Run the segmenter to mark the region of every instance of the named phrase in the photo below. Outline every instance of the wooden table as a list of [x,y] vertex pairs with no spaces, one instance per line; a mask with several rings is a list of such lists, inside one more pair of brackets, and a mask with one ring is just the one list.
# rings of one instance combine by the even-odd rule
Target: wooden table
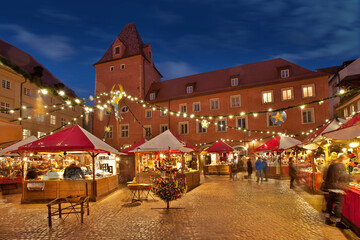
[[142,199],[143,199],[147,200],[149,195],[153,198],[150,194],[151,184],[137,183],[128,182],[127,186],[131,192],[128,198],[128,199],[131,198],[132,202],[140,201],[141,203]]
[[69,214],[76,214],[76,215],[78,219],[79,213],[80,215],[81,223],[83,223],[85,209],[87,209],[87,215],[89,215],[89,196],[83,196],[77,201],[72,201],[65,198],[57,198],[47,204],[48,210],[48,223],[50,228],[52,225],[52,221],[51,217],[54,216],[59,216],[59,218],[62,218],[62,216],[65,216],[63,220],[65,220]]

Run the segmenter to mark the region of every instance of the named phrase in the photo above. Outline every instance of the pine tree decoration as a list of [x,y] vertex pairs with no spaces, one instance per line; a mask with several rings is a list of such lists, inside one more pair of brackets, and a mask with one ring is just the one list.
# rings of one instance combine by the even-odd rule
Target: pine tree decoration
[[169,205],[170,201],[171,201],[181,198],[182,195],[186,193],[187,187],[183,178],[178,179],[175,174],[179,171],[177,169],[173,169],[171,166],[167,165],[170,162],[165,161],[165,165],[157,169],[162,172],[160,173],[163,175],[157,178],[153,178],[153,183],[151,189],[151,191],[159,197],[159,198],[167,203],[167,209],[169,209]]

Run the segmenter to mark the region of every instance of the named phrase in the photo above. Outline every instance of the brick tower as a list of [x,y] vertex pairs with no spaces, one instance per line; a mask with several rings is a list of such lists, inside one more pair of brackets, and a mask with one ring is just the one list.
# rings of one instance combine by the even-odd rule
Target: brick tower
[[[115,89],[119,89],[118,84],[122,85],[124,91],[132,96],[144,99],[146,94],[149,89],[151,84],[155,82],[159,82],[162,76],[153,64],[152,51],[150,43],[144,44],[136,28],[134,23],[129,23],[123,29],[101,59],[95,65],[95,95],[105,92],[109,92],[115,84]],[[101,139],[104,137],[104,132],[109,120],[109,126],[111,130],[106,139],[107,143],[118,149],[123,145],[119,141],[121,130],[118,123],[125,122],[133,122],[134,117],[127,109],[124,103],[120,102],[119,107],[122,120],[116,121],[113,113],[110,117],[105,110],[96,109],[94,115],[94,134]],[[128,106],[132,110],[134,115],[138,117],[143,114],[137,104],[127,101]],[[140,126],[136,129],[131,129],[132,134],[139,135],[141,139],[143,129]],[[100,100],[103,105],[106,98]],[[95,106],[100,102],[96,101]]]

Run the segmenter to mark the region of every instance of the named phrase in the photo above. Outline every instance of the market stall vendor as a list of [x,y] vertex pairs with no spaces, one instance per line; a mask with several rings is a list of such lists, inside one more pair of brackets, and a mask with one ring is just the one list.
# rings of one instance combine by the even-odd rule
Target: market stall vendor
[[64,179],[81,179],[79,178],[85,179],[85,176],[83,172],[79,166],[77,166],[75,161],[73,161],[69,166],[65,168],[64,175],[63,174]]
[[34,162],[32,163],[31,164],[31,165],[27,173],[26,178],[27,179],[36,179],[38,175],[37,166],[38,165]]

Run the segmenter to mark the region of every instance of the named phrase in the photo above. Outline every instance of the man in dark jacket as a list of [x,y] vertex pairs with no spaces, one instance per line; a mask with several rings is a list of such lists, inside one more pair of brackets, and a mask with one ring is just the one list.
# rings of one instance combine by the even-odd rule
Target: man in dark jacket
[[325,216],[326,218],[325,223],[329,225],[333,223],[330,218],[333,207],[333,204],[335,204],[334,213],[334,219],[336,223],[336,227],[341,228],[347,228],[341,221],[341,214],[342,210],[343,196],[345,193],[345,183],[349,180],[349,176],[346,171],[346,167],[345,167],[349,160],[348,156],[343,154],[338,157],[338,159],[331,164],[328,168],[325,180],[325,188],[329,193],[327,201],[326,211]]
[[290,184],[290,188],[294,188],[294,181],[296,178],[297,174],[297,170],[295,166],[293,161],[293,157],[290,157],[289,160],[289,168]]
[[83,172],[79,166],[77,166],[75,162],[73,162],[67,167],[66,168],[64,172],[64,176],[63,174],[64,179],[78,179],[82,178],[85,179],[85,176]]

